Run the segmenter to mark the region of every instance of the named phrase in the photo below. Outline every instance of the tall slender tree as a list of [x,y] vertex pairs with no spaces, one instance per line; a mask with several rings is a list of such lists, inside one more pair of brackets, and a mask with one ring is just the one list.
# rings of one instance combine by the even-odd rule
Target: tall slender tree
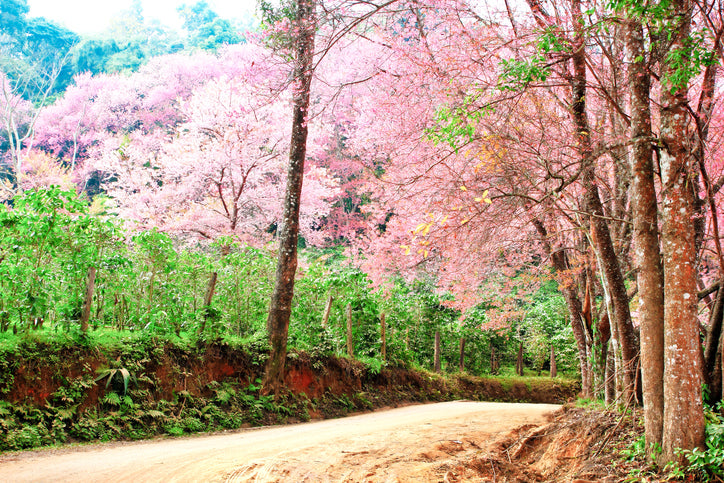
[[287,340],[294,289],[294,283],[297,265],[297,250],[299,230],[299,216],[303,183],[307,143],[311,84],[313,75],[316,22],[315,9],[315,0],[296,0],[294,7],[295,14],[293,32],[295,56],[293,86],[293,115],[289,166],[282,221],[279,239],[279,249],[275,288],[272,296],[267,323],[271,352],[265,368],[264,385],[266,391],[276,391],[283,381],[287,352]]
[[632,184],[630,188],[632,214],[634,229],[633,237],[635,246],[634,254],[640,304],[638,311],[640,336],[645,433],[648,451],[661,444],[663,427],[663,409],[664,337],[663,322],[664,318],[663,271],[659,246],[657,204],[654,176],[650,105],[650,81],[641,22],[634,18],[627,18],[625,22],[627,55],[630,60],[628,67],[628,75],[630,86],[631,137],[632,145],[630,157],[632,177]]
[[660,158],[662,185],[663,213],[662,238],[663,252],[665,311],[664,320],[664,410],[662,444],[662,461],[684,461],[683,455],[676,448],[689,449],[703,446],[705,423],[703,413],[701,388],[702,372],[700,357],[699,326],[697,314],[696,251],[692,220],[695,214],[691,175],[694,171],[693,160],[687,145],[689,115],[687,107],[688,74],[682,71],[687,65],[691,47],[689,40],[691,24],[692,2],[688,0],[672,0],[669,5],[670,35],[673,41],[669,51],[676,54],[667,56],[662,66],[664,82],[661,99],[662,107],[660,118]]

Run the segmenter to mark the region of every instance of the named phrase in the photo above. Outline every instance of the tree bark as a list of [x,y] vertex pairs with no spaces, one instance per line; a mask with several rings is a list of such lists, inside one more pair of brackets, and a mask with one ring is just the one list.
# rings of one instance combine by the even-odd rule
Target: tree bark
[[595,395],[603,394],[605,398],[608,359],[609,351],[609,343],[611,339],[611,330],[607,310],[604,310],[600,317],[597,325],[598,331],[598,340],[597,342],[600,348],[600,351],[598,355],[598,365],[602,381],[601,386],[596,388]]
[[381,328],[381,356],[383,361],[387,360],[386,359],[386,319],[384,311],[380,316],[381,320],[380,322]]
[[517,354],[516,365],[516,373],[520,376],[524,376],[524,372],[523,355],[524,344],[523,341],[520,341],[519,349]]
[[[686,458],[675,449],[691,449],[703,446],[705,421],[703,415],[701,387],[702,372],[700,364],[699,329],[697,314],[697,301],[695,237],[691,225],[694,213],[693,193],[689,185],[689,176],[692,171],[691,160],[686,146],[688,113],[687,108],[687,84],[671,85],[670,81],[677,72],[677,66],[664,61],[662,66],[664,83],[661,99],[660,134],[662,147],[660,153],[663,209],[662,242],[663,246],[665,281],[664,293],[666,306],[664,324],[665,349],[664,392],[664,419],[661,461],[675,461],[683,464]],[[672,0],[671,5],[674,14],[671,35],[673,39],[670,51],[687,52],[691,18],[691,4],[689,0]]]
[[491,375],[492,374],[497,374],[499,369],[499,366],[496,354],[495,346],[491,345],[490,368]]
[[[593,394],[592,387],[592,377],[588,357],[588,351],[585,333],[581,300],[572,285],[560,283],[559,288],[563,295],[569,312],[571,326],[578,350],[579,364],[582,381],[582,396],[585,398],[591,398]],[[553,251],[548,237],[548,233],[542,221],[534,218],[533,223],[540,237],[545,254],[549,257],[554,270],[560,275],[566,272],[569,269],[566,257],[564,252],[560,250]]]
[[321,325],[322,329],[325,329],[328,323],[330,313],[332,304],[334,299],[332,295],[330,294],[327,300],[324,311],[323,316],[322,323]]
[[555,354],[554,346],[551,345],[550,358],[550,377],[553,378],[557,377],[557,368]]
[[90,316],[95,283],[96,273],[97,269],[93,266],[90,266],[88,272],[88,276],[86,284],[85,298],[80,321],[82,333],[87,333],[88,329],[88,324]]
[[616,385],[615,360],[614,351],[612,347],[609,347],[607,354],[604,383],[604,399],[606,405],[612,405],[616,398]]
[[266,364],[263,384],[267,392],[277,392],[283,382],[286,361],[288,332],[297,263],[297,252],[299,225],[299,217],[308,132],[308,116],[313,68],[313,63],[316,22],[314,0],[297,0],[294,27],[297,33],[294,43],[295,51],[293,109],[293,119],[288,174],[284,205],[275,288],[271,299],[267,327],[270,344],[270,354]]
[[434,372],[441,372],[440,353],[440,332],[436,330],[434,340]]
[[460,340],[459,359],[459,369],[461,372],[464,371],[465,367],[465,338],[461,336]]
[[633,143],[630,157],[632,176],[632,184],[630,188],[635,250],[634,262],[637,273],[638,292],[640,304],[638,310],[640,334],[642,385],[646,447],[650,456],[654,445],[660,446],[662,441],[664,406],[663,379],[664,369],[664,301],[663,290],[664,280],[658,234],[658,211],[654,178],[653,153],[651,144],[650,80],[646,63],[643,30],[640,20],[626,19],[626,38],[627,56],[631,60],[628,65],[628,74],[631,96],[631,138]]
[[352,319],[352,308],[351,303],[348,303],[346,311],[347,317],[347,331],[346,340],[347,350],[347,354],[349,358],[353,358],[354,356],[353,326]]
[[204,312],[202,320],[197,333],[200,335],[204,332],[208,318],[209,318],[208,311],[210,308],[218,278],[218,272],[212,272],[207,288],[207,291],[204,300],[203,308]]
[[712,371],[711,376],[710,392],[709,396],[711,405],[714,406],[718,402],[723,401],[722,374],[722,355],[721,346],[724,345],[724,338],[722,338],[719,347],[714,358],[715,367]]
[[715,300],[714,306],[710,314],[709,321],[709,326],[707,332],[704,349],[704,381],[708,386],[710,390],[710,399],[709,403],[713,404],[722,398],[722,389],[719,371],[719,358],[721,357],[720,346],[720,341],[722,338],[722,323],[724,315],[724,290],[718,290]]
[[571,56],[573,67],[573,74],[571,80],[572,100],[570,109],[575,128],[576,143],[581,165],[581,178],[584,191],[583,199],[587,210],[591,216],[591,235],[611,301],[611,321],[616,324],[620,338],[624,391],[624,398],[627,402],[635,392],[636,371],[638,355],[638,343],[631,320],[628,297],[618,258],[613,244],[598,190],[598,182],[596,178],[590,127],[587,116],[586,92],[587,82],[585,52],[584,23],[580,0],[572,0],[572,9],[574,32],[573,52]]

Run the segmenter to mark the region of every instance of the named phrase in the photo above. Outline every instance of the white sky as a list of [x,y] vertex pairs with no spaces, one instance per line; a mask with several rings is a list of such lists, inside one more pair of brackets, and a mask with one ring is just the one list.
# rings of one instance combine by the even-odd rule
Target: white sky
[[[75,32],[83,34],[92,34],[101,32],[106,29],[114,16],[120,12],[130,8],[133,0],[28,0],[30,17],[44,17],[66,27]],[[185,3],[190,5],[196,3],[196,0],[142,0],[144,17],[148,20],[157,19],[163,24],[176,28],[180,28],[181,22],[176,11],[177,7]],[[253,16],[256,8],[256,0],[207,0],[208,5],[221,17],[228,19],[242,19],[249,16]]]

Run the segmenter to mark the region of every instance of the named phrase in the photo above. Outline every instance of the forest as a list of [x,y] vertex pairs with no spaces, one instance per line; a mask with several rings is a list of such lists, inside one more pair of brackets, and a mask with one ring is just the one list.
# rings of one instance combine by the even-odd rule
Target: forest
[[0,348],[11,351],[31,340],[143,337],[164,337],[195,341],[233,341],[263,353],[262,394],[279,393],[288,359],[300,353],[349,357],[378,372],[388,366],[474,374],[556,373],[580,379],[580,397],[623,410],[640,408],[645,431],[640,453],[661,468],[691,465],[700,477],[721,478],[724,459],[724,334],[724,264],[718,215],[724,182],[721,109],[724,6],[719,0],[541,0],[481,2],[462,0],[300,0],[258,4],[259,22],[221,19],[204,0],[180,7],[181,33],[145,19],[139,0],[98,37],[82,36],[42,18],[29,17],[27,0],[4,0],[0,8]]

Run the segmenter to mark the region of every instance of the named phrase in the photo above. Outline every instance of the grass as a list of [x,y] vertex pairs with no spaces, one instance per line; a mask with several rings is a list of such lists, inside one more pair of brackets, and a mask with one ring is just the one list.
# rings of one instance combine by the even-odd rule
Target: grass
[[578,398],[575,404],[577,408],[578,407],[594,410],[603,411],[610,409],[610,407],[606,405],[605,401],[598,399]]

